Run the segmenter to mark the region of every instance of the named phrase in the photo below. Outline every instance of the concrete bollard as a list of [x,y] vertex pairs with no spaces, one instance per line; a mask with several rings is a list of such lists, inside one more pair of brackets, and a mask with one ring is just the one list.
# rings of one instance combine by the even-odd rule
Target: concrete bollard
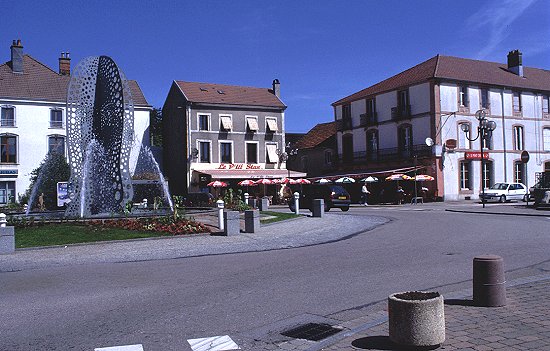
[[0,213],[0,254],[11,254],[15,252],[15,245],[14,226],[6,226],[7,221],[6,220],[6,216],[4,213]]
[[240,234],[240,213],[237,211],[225,211],[224,214],[224,235],[227,236],[237,235]]
[[315,217],[320,217],[320,218],[324,216],[324,199],[314,199],[313,201],[312,216]]
[[269,207],[269,199],[266,197],[264,197],[260,199],[259,204],[259,210],[262,211],[268,211]]
[[484,307],[497,307],[506,305],[506,295],[504,266],[502,257],[494,255],[484,255],[480,256],[476,256],[473,260],[473,299],[474,305]]
[[224,214],[223,216],[224,210],[224,201],[220,199],[221,200],[217,200],[216,203],[218,210],[218,226],[221,232],[222,231],[224,230]]
[[244,232],[249,233],[255,233],[260,227],[260,215],[259,210],[246,210],[245,213],[245,228]]
[[298,215],[299,215],[299,200],[300,194],[297,192],[296,192],[292,195],[294,196],[294,200],[295,214]]

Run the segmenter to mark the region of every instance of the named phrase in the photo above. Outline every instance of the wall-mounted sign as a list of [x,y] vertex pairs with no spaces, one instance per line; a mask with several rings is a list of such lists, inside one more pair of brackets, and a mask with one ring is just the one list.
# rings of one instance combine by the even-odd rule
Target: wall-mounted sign
[[455,139],[448,139],[445,141],[445,145],[447,149],[455,149],[457,145],[457,140]]
[[18,170],[12,170],[4,169],[0,169],[0,175],[16,175],[18,174]]
[[241,163],[235,163],[229,164],[221,163],[216,169],[237,170],[248,170],[259,169],[263,169],[262,165],[249,164]]
[[[464,154],[465,159],[474,160],[481,160],[481,152],[465,152],[465,156]],[[487,152],[483,152],[483,159],[488,159],[489,157],[489,153]]]

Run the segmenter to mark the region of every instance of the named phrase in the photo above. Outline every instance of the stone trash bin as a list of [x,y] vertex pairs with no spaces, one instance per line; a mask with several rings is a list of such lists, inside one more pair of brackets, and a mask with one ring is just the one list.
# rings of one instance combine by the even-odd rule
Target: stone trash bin
[[410,347],[422,347],[437,346],[443,343],[445,339],[445,328],[444,305],[443,296],[436,292],[411,291],[391,294],[388,298],[389,337],[392,342],[399,345]]

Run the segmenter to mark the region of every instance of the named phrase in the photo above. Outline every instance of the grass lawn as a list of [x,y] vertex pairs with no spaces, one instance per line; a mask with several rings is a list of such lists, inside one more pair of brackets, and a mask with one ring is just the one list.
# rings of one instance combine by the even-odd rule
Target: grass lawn
[[276,222],[290,219],[299,217],[301,216],[290,212],[288,213],[283,212],[265,211],[261,211],[261,215],[272,216],[275,218],[260,219],[260,222],[263,224],[273,223]]
[[99,227],[65,223],[61,224],[47,224],[42,226],[38,226],[23,228],[16,228],[15,235],[16,248],[22,248],[42,246],[62,245],[78,243],[82,243],[102,241],[131,239],[152,237],[167,236],[171,234],[148,231],[134,231],[116,228],[101,228]]

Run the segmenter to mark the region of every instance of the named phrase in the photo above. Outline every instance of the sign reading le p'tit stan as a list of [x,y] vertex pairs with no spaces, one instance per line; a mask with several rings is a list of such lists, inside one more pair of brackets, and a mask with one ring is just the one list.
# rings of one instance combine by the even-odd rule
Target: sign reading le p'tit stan
[[[464,154],[465,159],[474,160],[481,160],[481,152],[465,152],[465,156]],[[489,157],[489,153],[487,152],[483,152],[483,157],[484,159],[488,159]]]
[[232,163],[230,164],[220,163],[218,167],[215,169],[235,170],[253,170],[262,169],[261,165],[252,164],[238,163]]

